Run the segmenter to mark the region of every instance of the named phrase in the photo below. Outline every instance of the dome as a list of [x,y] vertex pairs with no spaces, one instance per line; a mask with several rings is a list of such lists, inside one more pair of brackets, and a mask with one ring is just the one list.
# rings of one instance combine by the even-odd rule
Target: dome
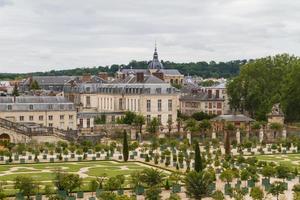
[[155,50],[153,55],[153,59],[148,65],[148,69],[163,69],[163,66],[161,62],[159,61],[158,56],[157,49],[155,45]]

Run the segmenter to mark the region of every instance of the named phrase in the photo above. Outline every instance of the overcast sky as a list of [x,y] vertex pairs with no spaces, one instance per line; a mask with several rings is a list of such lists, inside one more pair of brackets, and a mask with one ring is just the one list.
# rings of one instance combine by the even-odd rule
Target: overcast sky
[[208,61],[212,60],[221,61],[254,58],[281,53],[300,55],[300,1],[296,0],[0,0],[0,72],[18,72],[45,71],[53,69],[64,69],[84,66],[89,67],[95,66],[127,63],[132,60],[150,60],[152,57],[155,40],[158,46],[159,59],[179,62]]

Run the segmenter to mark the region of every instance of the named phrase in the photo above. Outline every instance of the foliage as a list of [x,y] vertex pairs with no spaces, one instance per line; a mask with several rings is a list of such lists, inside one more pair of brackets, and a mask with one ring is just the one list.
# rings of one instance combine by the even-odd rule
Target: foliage
[[152,168],[145,168],[141,173],[141,182],[145,183],[148,187],[152,187],[160,185],[163,182],[164,174],[160,171],[156,169]]
[[150,121],[151,122],[147,124],[147,131],[151,134],[156,134],[158,131],[160,123],[159,122],[157,118],[155,117]]
[[146,190],[145,199],[146,200],[160,200],[161,198],[160,193],[162,192],[160,188],[161,187],[155,186],[154,186],[150,187],[150,188]]
[[23,176],[17,176],[15,180],[15,186],[14,184],[15,189],[18,189],[23,195],[27,196],[27,199],[30,199],[30,196],[34,194],[37,186],[36,185],[34,182],[34,180],[32,178]]
[[285,182],[276,181],[270,185],[269,193],[273,195],[274,196],[276,196],[277,200],[278,200],[279,195],[284,193],[284,192],[286,189],[284,183]]
[[200,172],[192,171],[186,175],[184,182],[185,182],[186,192],[189,196],[196,199],[196,200],[200,200],[204,197],[210,194],[209,193],[208,187],[212,182],[209,175],[204,171]]
[[191,117],[196,120],[199,121],[206,120],[204,119],[208,120],[214,117],[215,117],[215,115],[211,115],[201,111],[199,112],[197,112],[193,113]]
[[125,177],[122,175],[118,175],[114,177],[110,177],[105,183],[104,188],[106,191],[113,191],[119,189],[121,189],[123,184],[124,184],[125,180]]
[[212,195],[212,198],[215,200],[225,200],[225,198],[223,192],[219,190],[215,191]]
[[18,85],[15,83],[12,93],[12,96],[19,96],[19,94]]
[[253,187],[250,192],[250,196],[255,200],[262,200],[264,197],[264,193],[262,189],[258,187]]
[[300,106],[300,88],[298,87],[300,82],[300,63],[298,57],[283,54],[272,57],[271,56],[251,61],[244,65],[241,69],[240,74],[227,84],[227,92],[229,96],[229,103],[231,108],[242,112],[247,111],[250,115],[258,120],[267,120],[267,115],[271,110],[272,106],[277,103],[281,103],[287,121],[296,121],[300,119],[300,113],[299,109],[294,109]]
[[220,178],[222,181],[226,181],[228,183],[232,181],[233,179],[233,173],[231,169],[227,169],[225,170],[221,173]]
[[75,174],[71,174],[65,173],[58,171],[57,173],[56,171],[55,179],[54,183],[58,190],[63,190],[67,192],[67,194],[68,194],[72,192],[77,188],[79,188],[82,184],[82,179],[78,176],[80,175]]
[[106,122],[106,115],[103,114],[99,117],[98,115],[94,120],[95,124],[105,124]]
[[35,80],[33,80],[30,85],[30,90],[39,90],[40,88],[40,87],[37,81]]

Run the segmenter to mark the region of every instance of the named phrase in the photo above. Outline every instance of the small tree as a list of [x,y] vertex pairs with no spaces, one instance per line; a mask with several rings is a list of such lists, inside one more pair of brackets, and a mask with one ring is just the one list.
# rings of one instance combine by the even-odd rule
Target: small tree
[[233,173],[231,169],[227,169],[221,173],[220,178],[222,181],[226,181],[228,185],[233,179]]
[[264,193],[262,189],[258,187],[254,187],[251,189],[250,196],[255,200],[262,200],[264,197]]
[[276,173],[276,169],[273,167],[269,165],[267,165],[262,168],[262,172],[261,172],[264,177],[271,178],[269,177],[274,177]]
[[198,172],[202,171],[204,167],[202,162],[201,153],[200,155],[200,150],[198,142],[195,142],[194,146],[195,156],[195,166],[194,168],[196,172]]
[[147,131],[151,134],[156,134],[158,131],[160,123],[159,123],[158,119],[154,117],[150,122],[150,123],[147,124]]
[[15,83],[14,86],[12,93],[13,96],[19,96],[19,92],[17,83]]
[[15,189],[18,189],[20,192],[21,193],[27,197],[27,199],[30,199],[30,196],[34,194],[35,192],[36,186],[33,179],[29,177],[21,176],[17,176],[15,180]]
[[128,143],[127,134],[125,130],[124,129],[123,136],[123,158],[126,163],[128,160],[129,154]]
[[270,185],[269,193],[276,197],[277,200],[279,199],[279,195],[284,193],[284,192],[286,189],[284,183],[279,181],[275,181],[274,183]]
[[162,192],[160,187],[156,186],[154,186],[150,187],[150,188],[146,190],[145,199],[148,200],[160,200],[161,198],[160,193],[161,195],[161,191]]
[[90,189],[92,193],[92,198],[94,195],[94,193],[98,187],[98,183],[97,180],[94,179],[90,181],[89,184],[89,189]]
[[142,115],[136,115],[134,119],[134,124],[138,127],[140,135],[141,133],[142,135],[142,128],[145,123],[145,117]]
[[201,200],[201,199],[209,194],[209,190],[208,187],[212,182],[211,178],[210,180],[210,175],[203,171],[202,172],[190,171],[186,176],[184,182],[185,182],[186,192],[189,196],[197,200]]
[[212,198],[215,200],[225,200],[225,198],[223,192],[219,190],[215,191],[212,195]]
[[76,174],[71,174],[63,173],[59,171],[59,172],[56,173],[55,180],[55,186],[56,186],[58,190],[63,190],[67,192],[67,194],[68,194],[72,193],[75,189],[80,187],[82,183],[82,179]]
[[30,85],[30,90],[39,90],[40,88],[40,87],[37,81],[35,80],[33,80]]

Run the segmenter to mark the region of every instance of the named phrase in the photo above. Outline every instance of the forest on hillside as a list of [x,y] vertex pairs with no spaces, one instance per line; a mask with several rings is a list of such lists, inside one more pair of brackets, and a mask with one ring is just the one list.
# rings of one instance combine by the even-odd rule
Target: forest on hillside
[[[235,76],[239,74],[240,68],[243,65],[248,62],[245,60],[234,60],[236,61],[222,62],[217,62],[213,61],[209,62],[198,62],[182,63],[178,63],[167,61],[161,61],[165,69],[176,69],[180,71],[183,75],[200,76],[206,78],[210,77],[217,78],[223,77],[226,78],[230,78]],[[101,66],[88,68],[86,67],[70,69],[54,70],[43,72],[21,73],[0,73],[0,80],[11,80],[24,78],[30,76],[54,76],[67,75],[78,76],[89,73],[90,74],[95,75],[101,72],[107,72],[110,76],[114,75],[116,71],[120,68],[131,68],[136,69],[140,68],[142,69],[146,69],[149,62],[147,61],[137,61],[133,60],[127,64],[123,64],[119,65],[118,64],[114,64],[110,66]]]

